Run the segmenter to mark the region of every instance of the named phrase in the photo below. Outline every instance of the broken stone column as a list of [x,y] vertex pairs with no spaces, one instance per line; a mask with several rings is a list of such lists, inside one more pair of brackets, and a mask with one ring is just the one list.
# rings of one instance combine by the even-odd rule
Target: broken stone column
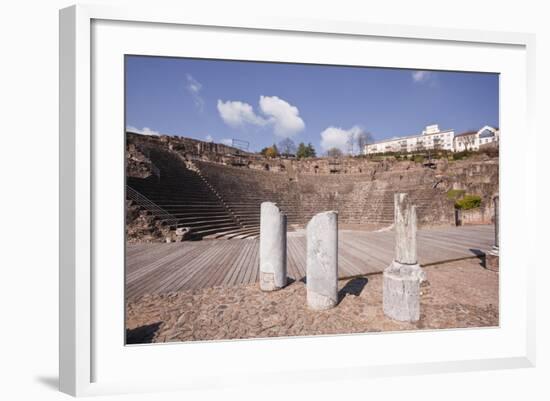
[[495,242],[493,246],[490,250],[486,252],[485,259],[485,267],[489,270],[499,272],[499,197],[498,195],[493,198],[494,206],[494,214]]
[[338,301],[338,213],[334,211],[329,211],[315,215],[310,221],[307,226],[307,275],[306,279],[307,289],[307,301],[308,305],[311,309],[320,310],[330,309],[336,305]]
[[395,258],[389,267],[385,269],[383,276],[383,308],[385,315],[395,320],[412,322],[420,320],[420,284],[425,278],[425,274],[418,263],[417,258],[417,246],[416,241],[417,223],[416,208],[411,202],[407,194],[403,193],[395,193],[394,198],[395,254]]
[[287,264],[286,251],[287,243],[286,239],[287,225],[287,218],[273,202],[262,202],[261,207],[260,230],[260,288],[264,291],[273,291],[285,287],[287,280]]

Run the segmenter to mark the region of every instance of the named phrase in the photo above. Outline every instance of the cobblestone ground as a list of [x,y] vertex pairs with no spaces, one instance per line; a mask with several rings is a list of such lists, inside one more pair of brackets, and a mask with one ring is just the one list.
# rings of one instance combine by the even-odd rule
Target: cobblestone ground
[[262,293],[256,284],[229,288],[215,288],[158,295],[147,295],[127,302],[127,342],[132,344],[154,342],[257,338],[269,337],[427,329],[499,326],[498,295],[498,274],[482,268],[478,259],[460,261],[426,267],[427,279],[422,286],[421,319],[415,324],[392,321],[384,316],[382,308],[382,274],[340,281],[340,301],[337,307],[327,311],[310,311],[306,305],[306,287],[302,281],[293,282],[281,291]]

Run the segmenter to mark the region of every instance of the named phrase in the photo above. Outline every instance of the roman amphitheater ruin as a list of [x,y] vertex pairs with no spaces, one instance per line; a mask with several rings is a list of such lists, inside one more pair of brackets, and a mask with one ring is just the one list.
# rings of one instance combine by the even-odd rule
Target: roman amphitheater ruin
[[[126,139],[126,258],[127,342],[172,341],[410,329],[495,326],[498,320],[498,158],[480,154],[459,161],[444,157],[426,162],[391,157],[291,158],[269,158],[229,146],[180,137],[138,135],[128,131]],[[468,210],[457,210],[456,195],[477,195],[480,204]],[[370,291],[362,291],[368,281]]]

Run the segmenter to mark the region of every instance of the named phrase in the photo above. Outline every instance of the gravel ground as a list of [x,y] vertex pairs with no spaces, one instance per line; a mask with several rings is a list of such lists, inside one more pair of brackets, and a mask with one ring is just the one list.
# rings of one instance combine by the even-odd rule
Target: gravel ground
[[427,329],[499,326],[498,295],[498,274],[482,268],[478,259],[460,261],[426,267],[427,281],[422,284],[421,319],[414,324],[393,321],[385,317],[382,310],[382,274],[340,281],[340,301],[337,307],[327,311],[310,311],[306,305],[306,288],[304,282],[296,281],[279,291],[267,293],[260,291],[257,285],[250,285],[227,288],[218,287],[192,291],[185,291],[159,295],[146,295],[127,302],[127,342],[131,344],[157,342],[259,338],[269,337]]

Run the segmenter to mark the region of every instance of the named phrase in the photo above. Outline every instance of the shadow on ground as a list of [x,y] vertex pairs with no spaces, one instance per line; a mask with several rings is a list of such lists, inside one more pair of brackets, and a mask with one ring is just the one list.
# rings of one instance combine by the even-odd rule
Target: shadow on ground
[[486,266],[485,261],[485,252],[481,251],[483,250],[472,248],[468,249],[479,259],[479,262],[482,267],[484,267]]
[[338,293],[338,302],[341,302],[346,296],[350,295],[359,296],[368,282],[368,279],[364,277],[355,278],[350,280],[346,284]]
[[126,344],[137,344],[152,343],[155,335],[159,328],[162,322],[158,322],[151,324],[142,326],[132,329],[126,329]]

